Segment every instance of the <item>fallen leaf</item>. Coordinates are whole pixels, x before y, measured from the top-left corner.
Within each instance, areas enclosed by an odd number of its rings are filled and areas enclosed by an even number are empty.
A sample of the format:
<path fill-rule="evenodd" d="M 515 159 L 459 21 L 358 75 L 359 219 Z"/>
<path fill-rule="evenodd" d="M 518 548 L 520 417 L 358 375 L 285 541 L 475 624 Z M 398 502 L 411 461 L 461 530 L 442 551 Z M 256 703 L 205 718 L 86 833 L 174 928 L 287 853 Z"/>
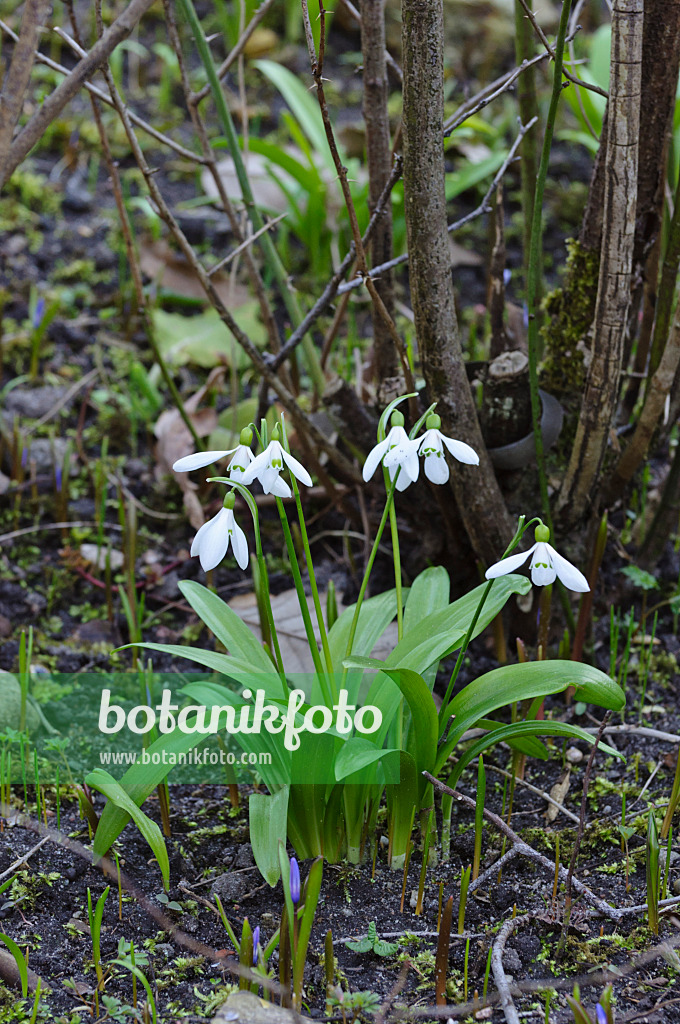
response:
<path fill-rule="evenodd" d="M 176 313 L 168 313 L 161 309 L 155 309 L 152 314 L 156 341 L 163 357 L 169 365 L 175 367 L 190 364 L 211 368 L 221 364 L 236 370 L 246 370 L 250 365 L 250 360 L 220 318 L 216 310 L 211 308 L 198 315 L 189 317 Z M 267 342 L 266 332 L 259 318 L 259 304 L 255 298 L 237 306 L 230 303 L 230 311 L 238 325 L 254 345 L 261 347 Z"/>
<path fill-rule="evenodd" d="M 205 292 L 197 275 L 189 263 L 163 240 L 145 241 L 140 248 L 140 266 L 143 273 L 157 284 L 163 291 L 189 299 L 206 300 Z M 232 278 L 228 271 L 218 271 L 210 278 L 221 300 L 232 310 L 245 305 L 252 300 L 247 287 Z"/>
<path fill-rule="evenodd" d="M 551 798 L 561 805 L 569 790 L 570 782 L 570 769 L 562 774 L 558 780 L 553 786 L 550 791 Z M 553 804 L 549 804 L 544 816 L 546 821 L 550 823 L 556 819 L 559 809 Z"/>

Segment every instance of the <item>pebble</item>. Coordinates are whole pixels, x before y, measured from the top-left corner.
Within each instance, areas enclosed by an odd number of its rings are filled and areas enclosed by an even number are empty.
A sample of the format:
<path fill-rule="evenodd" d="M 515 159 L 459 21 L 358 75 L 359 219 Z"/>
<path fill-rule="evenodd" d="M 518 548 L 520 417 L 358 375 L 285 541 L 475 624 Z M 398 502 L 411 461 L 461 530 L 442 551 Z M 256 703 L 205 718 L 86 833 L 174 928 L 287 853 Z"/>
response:
<path fill-rule="evenodd" d="M 12 630 L 12 626 L 10 620 L 4 615 L 0 614 L 0 637 L 6 638 L 11 635 Z"/>
<path fill-rule="evenodd" d="M 226 873 L 219 876 L 213 883 L 211 889 L 211 893 L 214 897 L 217 893 L 222 901 L 229 900 L 236 903 L 245 893 L 249 891 L 250 885 L 246 876 L 242 874 Z"/>
<path fill-rule="evenodd" d="M 572 746 L 567 749 L 566 754 L 566 759 L 569 763 L 574 764 L 578 764 L 583 760 L 584 756 L 583 752 L 579 748 Z"/>
<path fill-rule="evenodd" d="M 4 412 L 27 417 L 31 419 L 39 419 L 50 411 L 59 400 L 63 398 L 68 388 L 46 385 L 33 388 L 15 388 L 4 397 Z"/>
<path fill-rule="evenodd" d="M 675 895 L 680 895 L 680 878 L 678 878 L 674 880 L 672 888 Z"/>

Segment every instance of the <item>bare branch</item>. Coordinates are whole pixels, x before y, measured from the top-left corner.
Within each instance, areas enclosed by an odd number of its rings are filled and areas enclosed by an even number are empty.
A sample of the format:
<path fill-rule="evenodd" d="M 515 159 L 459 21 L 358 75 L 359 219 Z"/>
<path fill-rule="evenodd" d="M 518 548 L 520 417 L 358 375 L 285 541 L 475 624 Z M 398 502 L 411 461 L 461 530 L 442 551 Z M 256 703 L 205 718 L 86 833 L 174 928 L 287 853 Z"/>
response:
<path fill-rule="evenodd" d="M 27 0 L 24 9 L 19 36 L 0 97 L 0 181 L 5 182 L 5 169 L 8 162 L 13 133 L 23 107 L 25 94 L 29 84 L 34 61 L 34 55 L 42 21 L 49 8 L 48 0 Z"/>

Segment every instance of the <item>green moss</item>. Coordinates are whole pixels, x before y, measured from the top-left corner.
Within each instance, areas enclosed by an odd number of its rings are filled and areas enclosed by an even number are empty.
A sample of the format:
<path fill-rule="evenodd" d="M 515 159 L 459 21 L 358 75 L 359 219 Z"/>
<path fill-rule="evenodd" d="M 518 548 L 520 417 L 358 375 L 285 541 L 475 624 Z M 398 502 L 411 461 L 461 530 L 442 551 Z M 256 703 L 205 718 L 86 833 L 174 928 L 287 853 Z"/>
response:
<path fill-rule="evenodd" d="M 594 317 L 598 280 L 599 254 L 585 249 L 573 238 L 567 241 L 568 253 L 565 282 L 562 288 L 558 288 L 546 296 L 543 305 L 546 315 L 546 322 L 542 330 L 545 352 L 540 382 L 548 391 L 557 393 L 580 394 L 584 383 L 586 370 L 582 349 L 579 345 L 587 334 Z"/>

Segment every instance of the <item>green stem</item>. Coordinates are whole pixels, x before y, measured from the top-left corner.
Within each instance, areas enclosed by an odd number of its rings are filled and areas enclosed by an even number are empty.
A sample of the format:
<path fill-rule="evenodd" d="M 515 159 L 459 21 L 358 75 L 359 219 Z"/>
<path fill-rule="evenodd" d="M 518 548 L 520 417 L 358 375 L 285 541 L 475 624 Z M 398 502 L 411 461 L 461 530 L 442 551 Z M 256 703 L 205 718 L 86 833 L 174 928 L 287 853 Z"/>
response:
<path fill-rule="evenodd" d="M 562 9 L 555 47 L 553 86 L 536 184 L 532 222 L 527 283 L 528 329 L 528 346 L 531 407 L 542 507 L 546 522 L 553 534 L 542 435 L 540 427 L 541 415 L 540 397 L 538 391 L 539 328 L 537 305 L 540 287 L 542 264 L 542 207 L 557 108 L 562 89 L 562 73 L 564 48 L 571 8 L 571 0 L 563 0 Z"/>
<path fill-rule="evenodd" d="M 381 519 L 365 570 L 352 621 L 345 654 L 346 659 L 350 656 L 358 625 L 360 612 L 379 545 L 388 517 L 396 486 L 396 481 L 398 474 L 396 474 L 389 490 Z M 341 689 L 346 678 L 348 670 L 344 666 L 341 684 Z"/>
<path fill-rule="evenodd" d="M 323 653 L 332 693 L 334 700 L 337 701 L 337 693 L 333 676 L 333 667 L 328 638 L 319 595 L 305 520 L 301 503 L 299 488 L 295 478 L 291 473 L 293 491 L 297 509 L 303 547 L 318 625 Z"/>
<path fill-rule="evenodd" d="M 262 216 L 256 205 L 249 179 L 242 157 L 237 134 L 229 108 L 216 71 L 210 50 L 192 0 L 180 0 L 180 5 L 191 27 L 202 63 L 205 69 L 221 125 L 234 166 L 245 205 L 255 233 L 263 228 Z M 287 274 L 268 231 L 264 231 L 258 239 L 268 265 L 272 271 L 294 329 L 302 322 L 302 315 L 296 298 L 290 286 Z M 310 337 L 306 333 L 302 343 L 315 392 L 321 394 L 325 388 L 325 380 L 316 350 Z"/>
<path fill-rule="evenodd" d="M 294 582 L 302 615 L 308 642 L 314 663 L 315 670 L 322 688 L 324 699 L 327 705 L 331 706 L 330 696 L 328 692 L 326 678 L 315 636 L 300 572 L 297 556 L 284 506 L 282 500 L 277 497 L 276 501 L 281 521 L 284 538 L 290 559 Z"/>
<path fill-rule="evenodd" d="M 451 698 L 451 695 L 476 625 L 494 581 L 490 580 L 482 593 L 479 603 L 466 633 L 449 682 L 446 693 L 439 712 L 440 732 L 444 722 L 444 717 Z M 519 543 L 525 531 L 537 520 L 534 518 L 525 524 L 524 516 L 520 516 L 516 533 L 504 553 L 503 558 L 507 557 Z"/>
<path fill-rule="evenodd" d="M 397 614 L 398 642 L 403 638 L 403 618 L 402 595 L 402 579 L 400 553 L 398 530 L 394 502 L 392 502 L 389 509 L 389 513 L 394 566 L 395 585 L 397 601 Z"/>

